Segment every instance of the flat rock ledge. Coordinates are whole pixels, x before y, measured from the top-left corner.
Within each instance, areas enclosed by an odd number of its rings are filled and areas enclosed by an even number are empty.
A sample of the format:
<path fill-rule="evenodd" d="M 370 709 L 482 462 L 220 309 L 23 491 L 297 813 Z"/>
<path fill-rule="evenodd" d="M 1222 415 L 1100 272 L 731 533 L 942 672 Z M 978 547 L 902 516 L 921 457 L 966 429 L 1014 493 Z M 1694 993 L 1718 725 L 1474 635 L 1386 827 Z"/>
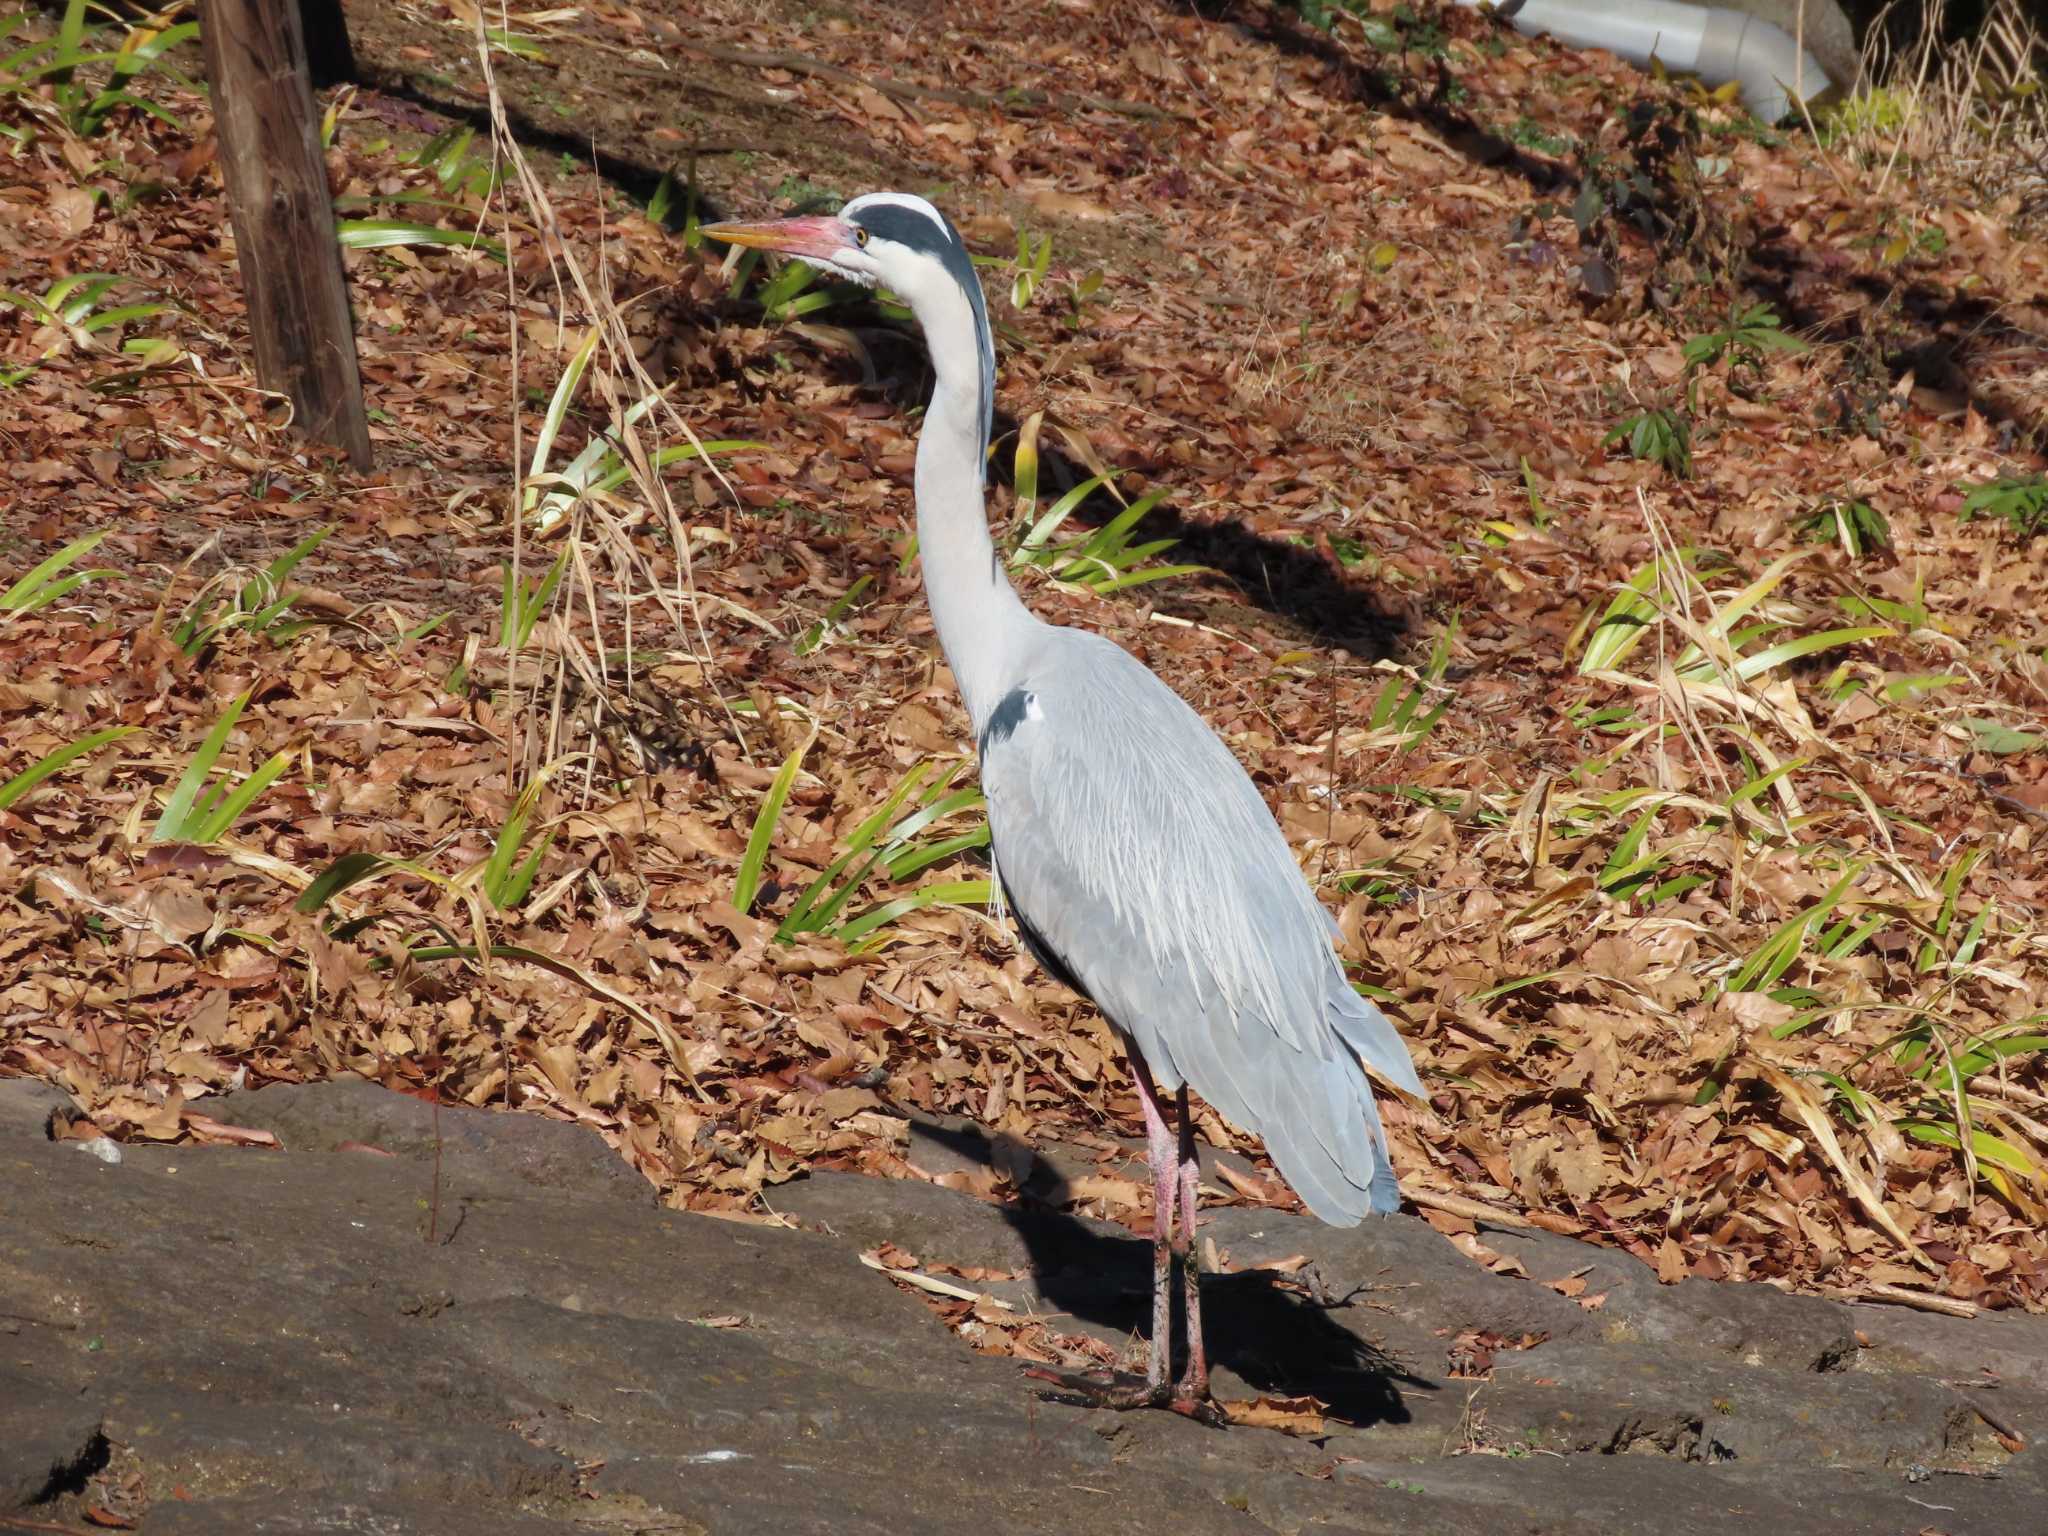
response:
<path fill-rule="evenodd" d="M 1314 1441 L 1245 1426 L 1218 1431 L 1164 1414 L 1109 1415 L 1046 1400 L 1013 1360 L 976 1355 L 919 1300 L 859 1260 L 888 1241 L 925 1261 L 1012 1274 L 985 1289 L 1074 1331 L 1127 1341 L 1145 1316 L 1148 1248 L 1117 1227 L 1038 1209 L 1002 1209 L 934 1185 L 821 1174 L 770 1192 L 796 1231 L 666 1211 L 589 1131 L 535 1117 L 443 1109 L 437 1205 L 432 1109 L 359 1082 L 271 1087 L 226 1099 L 216 1117 L 275 1132 L 286 1150 L 126 1146 L 113 1163 L 45 1135 L 61 1096 L 34 1081 L 0 1081 L 0 1517 L 0 1529 L 74 1530 L 111 1511 L 147 1534 L 757 1532 L 1473 1533 L 1920 1533 L 2007 1536 L 2048 1529 L 2048 1319 L 2005 1314 L 1966 1321 L 1693 1280 L 1667 1288 L 1631 1257 L 1544 1234 L 1487 1231 L 1528 1277 L 1494 1275 L 1408 1215 L 1342 1232 L 1278 1212 L 1220 1209 L 1204 1232 L 1239 1267 L 1301 1254 L 1306 1285 L 1247 1271 L 1210 1277 L 1205 1306 L 1223 1396 L 1316 1394 L 1345 1420 Z M 1474 1376 L 1471 1335 L 1536 1344 L 1493 1350 L 1489 1374 Z M 973 1135 L 925 1128 L 970 1157 Z M 1543 1282 L 1583 1278 L 1579 1300 Z"/>

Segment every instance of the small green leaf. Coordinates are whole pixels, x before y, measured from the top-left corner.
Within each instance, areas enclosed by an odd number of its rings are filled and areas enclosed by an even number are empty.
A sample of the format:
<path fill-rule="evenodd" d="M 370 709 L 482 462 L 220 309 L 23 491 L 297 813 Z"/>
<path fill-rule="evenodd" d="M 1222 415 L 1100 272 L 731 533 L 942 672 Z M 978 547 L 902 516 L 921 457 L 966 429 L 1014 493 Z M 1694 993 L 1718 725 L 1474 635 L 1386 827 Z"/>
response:
<path fill-rule="evenodd" d="M 1963 722 L 1971 731 L 1979 749 L 1997 755 L 2011 755 L 2035 749 L 2048 743 L 2048 737 L 2022 731 L 1993 720 L 1967 716 Z"/>
<path fill-rule="evenodd" d="M 295 910 L 303 914 L 316 914 L 337 895 L 352 886 L 390 869 L 405 867 L 405 862 L 372 852 L 356 851 L 342 856 L 320 873 L 294 903 Z"/>

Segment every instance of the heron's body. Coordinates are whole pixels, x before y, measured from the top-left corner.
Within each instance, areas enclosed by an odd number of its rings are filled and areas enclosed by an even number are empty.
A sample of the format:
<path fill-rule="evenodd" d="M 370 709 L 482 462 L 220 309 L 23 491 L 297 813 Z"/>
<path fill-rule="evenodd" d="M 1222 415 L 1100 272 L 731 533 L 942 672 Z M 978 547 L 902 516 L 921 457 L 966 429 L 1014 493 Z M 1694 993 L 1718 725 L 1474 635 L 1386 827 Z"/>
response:
<path fill-rule="evenodd" d="M 1225 746 L 1182 699 L 1120 647 L 1098 635 L 1042 624 L 1024 645 L 1011 690 L 977 729 L 996 869 L 1004 894 L 1042 962 L 1099 1005 L 1167 1093 L 1189 1085 L 1232 1124 L 1261 1136 L 1279 1169 L 1313 1212 L 1334 1224 L 1355 1224 L 1371 1204 L 1393 1208 L 1393 1183 L 1360 1051 L 1394 1082 L 1413 1081 L 1406 1051 L 1379 1013 L 1350 987 L 1332 948 L 1333 926 L 1315 900 L 1261 797 Z"/>
<path fill-rule="evenodd" d="M 1172 1251 L 1190 1266 L 1196 1179 L 1183 1090 L 1190 1086 L 1233 1124 L 1262 1138 L 1279 1169 L 1316 1216 L 1345 1226 L 1396 1203 L 1396 1186 L 1363 1061 L 1396 1086 L 1421 1094 L 1407 1051 L 1383 1015 L 1349 986 L 1333 948 L 1334 926 L 1313 895 L 1256 788 L 1226 747 L 1185 701 L 1130 654 L 1102 636 L 1041 622 L 1015 596 L 987 529 L 982 480 L 993 397 L 993 352 L 979 288 L 956 230 L 923 200 L 882 193 L 850 202 L 839 216 L 707 231 L 800 255 L 862 281 L 883 281 L 910 304 L 925 332 L 938 380 L 919 441 L 916 474 L 919 543 L 929 604 L 977 740 L 999 885 L 1033 954 L 1059 978 L 1094 1001 L 1129 1046 L 1151 1137 L 1159 1263 L 1151 1388 L 1163 1385 L 1167 1309 L 1164 1267 L 1176 1205 L 1184 1217 Z M 1187 1396 L 1206 1392 L 1197 1308 L 1189 1306 L 1191 1353 Z M 1182 1124 L 1177 1157 L 1154 1087 L 1179 1096 Z"/>

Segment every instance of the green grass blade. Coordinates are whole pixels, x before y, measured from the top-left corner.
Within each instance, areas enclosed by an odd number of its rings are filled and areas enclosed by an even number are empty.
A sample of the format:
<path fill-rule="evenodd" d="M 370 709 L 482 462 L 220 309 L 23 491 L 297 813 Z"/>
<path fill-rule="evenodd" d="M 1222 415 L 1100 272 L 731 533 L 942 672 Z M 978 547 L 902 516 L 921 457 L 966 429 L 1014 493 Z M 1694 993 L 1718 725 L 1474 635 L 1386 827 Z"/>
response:
<path fill-rule="evenodd" d="M 138 727 L 118 726 L 101 730 L 52 751 L 0 787 L 0 811 L 9 808 L 45 780 L 79 758 L 86 755 L 111 742 L 136 733 Z"/>
<path fill-rule="evenodd" d="M 885 855 L 893 855 L 929 826 L 949 815 L 983 805 L 982 792 L 977 788 L 969 787 L 955 791 L 924 807 L 890 829 L 884 848 Z"/>
<path fill-rule="evenodd" d="M 1806 765 L 1810 758 L 1796 758 L 1781 764 L 1777 767 L 1753 778 L 1729 795 L 1723 802 L 1730 809 L 1754 799 L 1771 789 L 1776 783 Z"/>
<path fill-rule="evenodd" d="M 63 594 L 48 595 L 45 591 L 54 576 L 95 548 L 107 535 L 104 529 L 76 539 L 38 564 L 0 595 L 0 611 L 25 612 L 44 606 Z M 94 576 L 112 576 L 115 572 L 94 572 L 80 573 L 77 579 L 89 579 Z"/>
<path fill-rule="evenodd" d="M 276 558 L 266 569 L 274 588 L 281 589 L 285 581 L 296 567 L 335 532 L 335 526 L 331 524 L 316 530 L 284 554 Z"/>
<path fill-rule="evenodd" d="M 1839 904 L 1865 867 L 1860 862 L 1851 866 L 1814 905 L 1781 925 L 1749 958 L 1723 989 L 1731 993 L 1768 989 L 1775 984 L 1798 956 L 1806 934 Z"/>
<path fill-rule="evenodd" d="M 1589 638 L 1579 666 L 1581 675 L 1612 669 L 1634 649 L 1658 615 L 1658 609 L 1650 594 L 1656 589 L 1660 566 L 1657 560 L 1638 568 L 1616 594 Z"/>
<path fill-rule="evenodd" d="M 860 853 L 850 848 L 809 883 L 778 927 L 777 939 L 790 944 L 798 934 L 817 930 L 828 925 L 830 919 L 823 914 L 828 910 L 834 910 L 847 899 L 877 862 L 879 854 L 868 858 L 857 873 L 836 894 L 826 908 L 819 908 L 820 898 L 838 882 L 847 868 Z"/>
<path fill-rule="evenodd" d="M 161 303 L 138 303 L 130 305 L 119 306 L 93 314 L 78 321 L 79 328 L 89 334 L 124 324 L 137 319 L 148 318 L 168 310 L 171 306 Z"/>
<path fill-rule="evenodd" d="M 1644 811 L 1615 846 L 1605 864 L 1600 883 L 1603 888 L 1631 869 L 1640 856 L 1640 850 L 1651 824 L 1662 807 L 1654 806 Z"/>
<path fill-rule="evenodd" d="M 1955 1071 L 1965 1081 L 1991 1066 L 2018 1056 L 2048 1053 L 2048 1034 L 2018 1034 L 1992 1040 L 1978 1040 L 1955 1058 Z M 1925 1076 L 1924 1070 L 1916 1075 Z"/>
<path fill-rule="evenodd" d="M 1030 554 L 1039 551 L 1071 514 L 1095 491 L 1105 485 L 1112 476 L 1094 475 L 1071 489 L 1049 508 L 1026 532 L 1013 559 L 1013 564 L 1030 563 Z"/>
<path fill-rule="evenodd" d="M 481 250 L 502 264 L 509 260 L 503 243 L 472 230 L 463 230 L 392 220 L 368 219 L 337 220 L 337 238 L 343 247 L 353 249 L 375 249 L 406 246 L 446 246 Z"/>
<path fill-rule="evenodd" d="M 190 835 L 196 825 L 195 808 L 210 779 L 214 765 L 225 745 L 228 736 L 252 694 L 245 692 L 230 703 L 215 726 L 211 729 L 187 766 L 157 822 L 152 835 L 152 841 L 202 841 Z"/>
<path fill-rule="evenodd" d="M 853 875 L 848 878 L 823 902 L 812 907 L 805 913 L 801 929 L 791 931 L 827 932 L 831 931 L 841 912 L 861 889 L 868 877 L 883 857 L 880 852 L 873 852 L 867 857 Z"/>
<path fill-rule="evenodd" d="M 774 778 L 757 814 L 735 880 L 733 904 L 742 915 L 749 912 L 760 889 L 762 873 L 783 806 L 810 745 L 808 738 L 789 754 Z"/>
<path fill-rule="evenodd" d="M 1114 592 L 1149 583 L 1181 576 L 1207 574 L 1210 568 L 1195 564 L 1172 565 L 1148 567 L 1141 570 L 1127 572 L 1089 582 L 1089 587 L 1099 595 L 1107 595 Z"/>
<path fill-rule="evenodd" d="M 342 891 L 388 870 L 408 867 L 406 861 L 394 859 L 373 852 L 360 851 L 343 855 L 321 872 L 294 903 L 294 909 L 303 914 L 316 914 Z"/>
<path fill-rule="evenodd" d="M 1874 639 L 1892 637 L 1896 632 L 1886 626 L 1862 626 L 1835 629 L 1790 640 L 1753 655 L 1740 658 L 1734 668 L 1736 675 L 1744 680 L 1775 669 L 1786 662 L 1821 651 Z"/>
<path fill-rule="evenodd" d="M 198 829 L 198 835 L 188 840 L 203 844 L 211 844 L 226 834 L 245 811 L 289 766 L 290 753 L 280 751 L 262 765 L 245 780 L 219 799 L 217 804 L 211 804 Z"/>
<path fill-rule="evenodd" d="M 2041 1172 L 2023 1152 L 2009 1142 L 1987 1131 L 1972 1129 L 1970 1133 L 1971 1145 L 1980 1163 L 2011 1172 L 2036 1183 L 2041 1182 Z M 1953 1125 L 1930 1121 L 1905 1121 L 1897 1126 L 1905 1134 L 1925 1143 L 1961 1150 L 1962 1140 Z"/>
<path fill-rule="evenodd" d="M 910 896 L 883 904 L 864 913 L 838 930 L 837 936 L 850 947 L 858 947 L 861 940 L 882 926 L 912 912 L 937 904 L 985 906 L 991 897 L 990 880 L 984 879 L 937 883 L 921 888 Z"/>
<path fill-rule="evenodd" d="M 1021 526 L 1029 526 L 1036 512 L 1040 463 L 1039 441 L 1043 426 L 1044 410 L 1039 410 L 1028 417 L 1020 427 L 1014 456 L 1013 483 L 1015 502 L 1014 521 Z"/>
<path fill-rule="evenodd" d="M 986 822 L 973 830 L 907 851 L 890 860 L 886 866 L 891 879 L 904 880 L 930 866 L 970 850 L 989 846 L 992 834 Z"/>
<path fill-rule="evenodd" d="M 1136 523 L 1163 501 L 1166 490 L 1162 487 L 1149 492 L 1119 512 L 1116 517 L 1083 540 L 1081 553 L 1105 559 L 1122 549 Z"/>

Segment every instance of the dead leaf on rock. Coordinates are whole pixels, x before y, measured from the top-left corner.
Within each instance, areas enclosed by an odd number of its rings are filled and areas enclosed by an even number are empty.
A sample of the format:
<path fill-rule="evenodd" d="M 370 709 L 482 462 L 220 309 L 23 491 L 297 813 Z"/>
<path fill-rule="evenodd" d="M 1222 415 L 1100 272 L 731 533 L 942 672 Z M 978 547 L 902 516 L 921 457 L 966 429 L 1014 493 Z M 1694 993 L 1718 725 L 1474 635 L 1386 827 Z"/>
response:
<path fill-rule="evenodd" d="M 1272 1430 L 1303 1438 L 1318 1438 L 1330 1432 L 1325 1414 L 1328 1406 L 1312 1396 L 1290 1397 L 1264 1396 L 1247 1401 L 1218 1399 L 1216 1405 L 1233 1424 Z"/>

